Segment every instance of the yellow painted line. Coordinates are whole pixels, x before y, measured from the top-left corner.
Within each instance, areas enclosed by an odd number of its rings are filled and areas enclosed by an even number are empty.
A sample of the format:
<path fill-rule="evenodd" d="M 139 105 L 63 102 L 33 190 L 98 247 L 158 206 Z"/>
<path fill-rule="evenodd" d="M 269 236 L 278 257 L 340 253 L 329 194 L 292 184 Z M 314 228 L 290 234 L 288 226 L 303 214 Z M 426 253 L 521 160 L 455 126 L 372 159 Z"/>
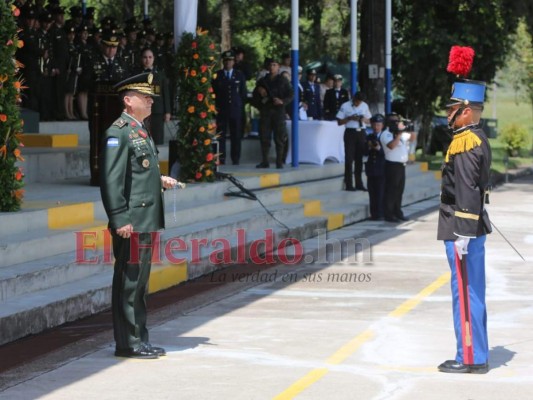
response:
<path fill-rule="evenodd" d="M 344 214 L 340 213 L 328 213 L 324 215 L 328 218 L 327 226 L 327 230 L 330 231 L 338 229 L 344 226 Z"/>
<path fill-rule="evenodd" d="M 163 266 L 152 266 L 149 282 L 149 293 L 154 293 L 169 288 L 187 280 L 188 279 L 187 268 L 187 262 L 183 262 L 179 264 L 171 264 Z"/>
<path fill-rule="evenodd" d="M 305 200 L 303 201 L 304 209 L 304 216 L 308 217 L 319 216 L 321 215 L 321 201 L 319 200 Z"/>
<path fill-rule="evenodd" d="M 328 364 L 336 365 L 340 364 L 346 360 L 350 356 L 356 352 L 364 343 L 368 341 L 374 337 L 374 333 L 370 330 L 366 330 L 358 335 L 334 353 L 327 361 Z"/>
<path fill-rule="evenodd" d="M 429 170 L 429 166 L 428 162 L 421 162 L 420 165 L 420 170 L 424 172 L 427 172 Z"/>
<path fill-rule="evenodd" d="M 78 134 L 22 134 L 22 143 L 27 147 L 51 147 L 55 148 L 68 147 L 78 147 Z"/>
<path fill-rule="evenodd" d="M 296 203 L 300 202 L 300 188 L 296 186 L 292 186 L 294 187 L 286 187 L 281 189 L 282 195 L 282 202 L 285 203 Z"/>
<path fill-rule="evenodd" d="M 312 371 L 289 387 L 289 388 L 280 394 L 275 397 L 274 396 L 274 400 L 282 400 L 293 399 L 297 395 L 316 382 L 330 371 L 326 368 L 319 368 Z"/>
<path fill-rule="evenodd" d="M 49 229 L 58 229 L 70 226 L 94 222 L 94 205 L 91 201 L 87 203 L 80 203 L 72 205 L 62 206 L 48 209 L 48 225 Z"/>
<path fill-rule="evenodd" d="M 160 160 L 159 162 L 160 170 L 161 174 L 165 175 L 169 175 L 169 161 L 167 160 Z"/>
<path fill-rule="evenodd" d="M 416 295 L 402 304 L 389 314 L 389 316 L 400 317 L 406 314 L 418 305 L 424 299 L 433 293 L 447 282 L 449 282 L 451 274 L 446 272 L 429 285 L 423 289 Z M 332 365 L 339 365 L 361 348 L 362 345 L 370 340 L 374 337 L 374 333 L 369 329 L 367 329 L 348 342 L 327 359 L 326 363 Z M 287 389 L 275 397 L 274 400 L 290 400 L 318 381 L 329 372 L 329 368 L 318 368 L 313 370 L 297 381 Z"/>
<path fill-rule="evenodd" d="M 264 174 L 260 176 L 260 187 L 263 188 L 278 186 L 280 185 L 280 174 L 276 173 L 271 173 L 273 174 Z"/>
<path fill-rule="evenodd" d="M 440 171 L 434 171 L 434 175 L 435 179 L 440 181 L 442 178 L 442 171 L 438 170 Z"/>
<path fill-rule="evenodd" d="M 404 315 L 410 311 L 423 301 L 427 297 L 429 296 L 445 284 L 450 281 L 451 273 L 447 272 L 448 273 L 443 274 L 436 280 L 428 286 L 426 287 L 415 296 L 407 300 L 390 313 L 389 316 L 394 317 L 400 317 Z"/>

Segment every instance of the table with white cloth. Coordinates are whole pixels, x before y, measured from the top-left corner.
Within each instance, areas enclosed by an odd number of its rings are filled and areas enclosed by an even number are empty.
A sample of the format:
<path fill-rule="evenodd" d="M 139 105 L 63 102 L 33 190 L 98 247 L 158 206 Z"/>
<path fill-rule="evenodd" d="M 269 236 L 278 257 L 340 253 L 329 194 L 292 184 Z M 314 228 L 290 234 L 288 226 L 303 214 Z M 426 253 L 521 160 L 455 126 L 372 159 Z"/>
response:
<path fill-rule="evenodd" d="M 345 162 L 344 145 L 344 139 L 343 141 L 345 126 L 339 126 L 336 121 L 310 120 L 312 121 L 299 121 L 299 130 L 298 134 L 299 140 L 299 162 L 322 165 L 326 159 L 339 163 Z M 292 159 L 291 144 L 292 133 L 291 131 L 292 121 L 288 120 L 286 123 L 289 140 L 289 150 L 286 162 L 290 163 Z"/>

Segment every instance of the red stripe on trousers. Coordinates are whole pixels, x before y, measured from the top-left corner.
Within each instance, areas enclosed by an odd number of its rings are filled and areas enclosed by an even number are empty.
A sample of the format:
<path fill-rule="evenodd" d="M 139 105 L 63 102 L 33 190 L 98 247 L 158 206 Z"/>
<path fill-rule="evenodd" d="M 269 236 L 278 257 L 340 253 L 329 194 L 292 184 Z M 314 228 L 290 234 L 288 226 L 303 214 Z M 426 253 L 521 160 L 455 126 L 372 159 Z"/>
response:
<path fill-rule="evenodd" d="M 458 254 L 457 249 L 455 249 L 455 258 L 457 282 L 458 285 L 459 301 L 461 320 L 461 336 L 463 351 L 463 364 L 469 365 L 474 363 L 473 350 L 473 339 L 471 322 L 470 301 L 469 297 L 467 268 L 465 268 L 465 276 L 462 275 L 461 266 L 461 261 Z M 462 255 L 465 259 L 465 264 L 467 263 L 467 259 L 466 255 Z M 466 300 L 464 295 L 466 291 Z M 465 315 L 467 311 L 469 315 Z"/>

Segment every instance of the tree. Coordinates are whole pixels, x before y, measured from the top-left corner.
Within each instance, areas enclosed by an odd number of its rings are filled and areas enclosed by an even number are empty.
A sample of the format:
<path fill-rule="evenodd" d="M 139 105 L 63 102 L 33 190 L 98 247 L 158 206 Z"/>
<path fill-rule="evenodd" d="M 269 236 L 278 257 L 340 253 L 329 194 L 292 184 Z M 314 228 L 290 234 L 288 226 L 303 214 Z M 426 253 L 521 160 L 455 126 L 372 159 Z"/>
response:
<path fill-rule="evenodd" d="M 518 10 L 513 0 L 480 0 L 474 3 L 468 0 L 435 0 L 430 3 L 424 0 L 412 0 L 408 1 L 395 0 L 393 12 L 395 17 L 393 35 L 393 82 L 397 91 L 404 96 L 409 114 L 413 116 L 421 116 L 423 128 L 419 135 L 419 140 L 422 144 L 429 143 L 428 129 L 433 113 L 444 105 L 449 98 L 451 85 L 454 77 L 447 75 L 446 70 L 449 52 L 452 45 L 469 45 L 475 49 L 476 54 L 471 78 L 488 82 L 492 81 L 498 68 L 504 64 L 505 57 L 511 46 L 511 35 L 516 29 L 518 22 Z"/>

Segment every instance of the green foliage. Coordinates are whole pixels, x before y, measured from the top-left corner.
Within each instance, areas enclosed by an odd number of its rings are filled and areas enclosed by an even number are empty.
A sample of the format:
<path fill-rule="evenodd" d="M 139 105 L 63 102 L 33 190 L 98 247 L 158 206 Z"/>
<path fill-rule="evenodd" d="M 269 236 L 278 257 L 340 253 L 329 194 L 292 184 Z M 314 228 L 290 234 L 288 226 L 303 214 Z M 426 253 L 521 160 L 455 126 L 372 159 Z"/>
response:
<path fill-rule="evenodd" d="M 526 148 L 529 143 L 527 130 L 523 127 L 519 125 L 515 124 L 511 124 L 503 129 L 500 136 L 500 140 L 508 152 L 510 156 L 518 156 L 520 151 L 521 150 Z"/>
<path fill-rule="evenodd" d="M 179 122 L 177 135 L 178 147 L 178 157 L 181 165 L 180 178 L 185 181 L 208 182 L 215 181 L 214 173 L 215 165 L 218 161 L 218 155 L 213 153 L 212 141 L 216 136 L 214 94 L 211 85 L 211 80 L 218 56 L 214 42 L 207 36 L 207 32 L 198 29 L 195 36 L 191 33 L 184 33 L 177 50 L 176 63 L 178 82 L 178 102 L 179 106 L 177 114 Z"/>
<path fill-rule="evenodd" d="M 517 104 L 522 99 L 528 101 L 533 108 L 533 41 L 532 36 L 528 33 L 525 22 L 522 20 L 518 27 L 516 34 L 512 36 L 514 37 L 513 44 L 507 63 L 504 73 L 505 78 L 509 79 L 512 84 L 514 90 L 517 95 L 516 100 Z"/>
<path fill-rule="evenodd" d="M 16 75 L 19 64 L 14 60 L 16 49 L 23 46 L 23 42 L 18 39 L 15 18 L 20 12 L 18 8 L 12 4 L 12 1 L 1 1 L 0 6 L 0 211 L 19 211 L 23 195 L 23 175 L 21 169 L 16 166 L 17 161 L 23 161 L 20 151 L 20 133 L 22 129 L 22 125 L 19 115 L 19 109 L 17 104 L 20 100 L 20 94 L 21 84 Z"/>

